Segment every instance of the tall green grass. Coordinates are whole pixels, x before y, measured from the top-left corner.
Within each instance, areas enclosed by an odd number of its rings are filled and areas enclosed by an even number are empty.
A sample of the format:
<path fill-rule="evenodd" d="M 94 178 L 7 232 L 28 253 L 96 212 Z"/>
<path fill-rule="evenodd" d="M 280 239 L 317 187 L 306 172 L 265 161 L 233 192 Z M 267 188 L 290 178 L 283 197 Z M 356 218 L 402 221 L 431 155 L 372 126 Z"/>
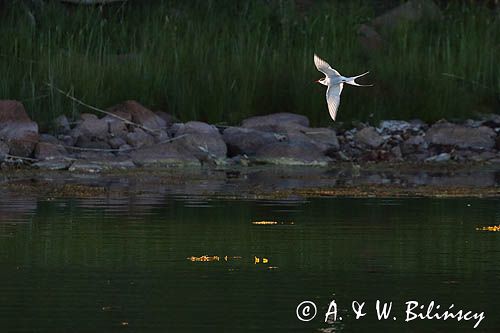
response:
<path fill-rule="evenodd" d="M 298 12 L 291 1 L 268 1 L 194 0 L 189 2 L 177 1 L 155 1 L 104 7 L 66 7 L 52 1 L 35 11 L 36 24 L 31 24 L 24 7 L 12 5 L 0 20 L 0 99 L 21 99 L 33 118 L 44 123 L 60 114 L 75 115 L 86 110 L 45 85 L 51 84 L 90 104 L 104 108 L 128 99 L 135 99 L 153 109 L 161 109 L 172 113 L 182 120 L 198 120 L 233 124 L 248 116 L 285 111 L 306 114 L 316 126 L 332 124 L 327 112 L 324 87 L 312 83 L 322 75 L 316 71 L 312 60 L 314 51 L 323 57 L 344 75 L 352 75 L 371 70 L 364 81 L 376 84 L 373 88 L 345 87 L 338 117 L 341 121 L 355 120 L 370 121 L 387 118 L 435 120 L 441 118 L 462 118 L 497 108 L 500 83 L 499 21 L 486 9 L 474 6 L 455 6 L 445 9 L 443 22 L 407 24 L 389 33 L 387 47 L 383 52 L 366 55 L 358 44 L 357 26 L 370 20 L 374 14 L 366 1 L 324 2 L 305 12 Z M 454 74 L 466 80 L 443 76 L 443 72 Z"/>

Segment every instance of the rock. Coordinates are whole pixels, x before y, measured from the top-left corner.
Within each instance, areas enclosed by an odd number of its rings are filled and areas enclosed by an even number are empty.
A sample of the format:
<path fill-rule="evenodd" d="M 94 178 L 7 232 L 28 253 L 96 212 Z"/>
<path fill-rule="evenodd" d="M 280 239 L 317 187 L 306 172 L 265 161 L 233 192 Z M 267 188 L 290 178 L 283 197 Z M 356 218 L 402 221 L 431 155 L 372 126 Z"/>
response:
<path fill-rule="evenodd" d="M 373 127 L 366 127 L 359 131 L 355 134 L 354 138 L 356 142 L 368 147 L 375 148 L 379 147 L 384 141 L 383 139 L 377 132 Z"/>
<path fill-rule="evenodd" d="M 183 148 L 201 160 L 207 159 L 207 156 L 211 158 L 225 158 L 227 154 L 227 147 L 221 135 L 216 127 L 202 122 L 192 121 L 181 125 L 176 133 L 176 138 L 185 135 L 185 137 L 176 140 Z"/>
<path fill-rule="evenodd" d="M 442 13 L 439 7 L 431 0 L 411 0 L 373 19 L 371 23 L 377 30 L 382 32 L 387 29 L 391 29 L 396 27 L 405 22 L 414 22 L 426 20 L 438 20 L 442 18 Z"/>
<path fill-rule="evenodd" d="M 442 154 L 432 156 L 424 160 L 427 162 L 446 162 L 450 160 L 451 159 L 451 155 L 448 153 L 440 153 Z"/>
<path fill-rule="evenodd" d="M 371 25 L 363 24 L 359 26 L 357 33 L 358 33 L 358 39 L 359 43 L 367 55 L 372 55 L 374 51 L 379 51 L 384 47 L 385 43 L 384 39 L 381 36 Z"/>
<path fill-rule="evenodd" d="M 309 127 L 309 120 L 306 116 L 290 113 L 277 113 L 264 116 L 258 116 L 252 117 L 245 119 L 242 123 L 242 127 L 262 130 L 265 131 L 271 131 L 278 132 L 275 128 L 280 126 L 285 127 L 291 124 L 300 125 L 304 127 Z"/>
<path fill-rule="evenodd" d="M 256 153 L 255 157 L 255 161 L 261 163 L 292 165 L 308 165 L 323 166 L 327 165 L 330 159 L 323 155 L 322 151 L 315 145 L 310 143 L 304 142 L 293 143 L 287 142 L 278 142 L 261 147 Z"/>
<path fill-rule="evenodd" d="M 407 155 L 419 152 L 422 152 L 425 148 L 426 150 L 428 146 L 423 136 L 418 135 L 416 136 L 412 136 L 407 139 L 401 146 L 401 150 L 403 154 L 403 155 Z"/>
<path fill-rule="evenodd" d="M 326 149 L 322 150 L 325 152 L 331 152 L 338 151 L 340 147 L 338 139 L 335 130 L 328 128 L 309 128 L 304 134 L 308 137 L 312 139 L 316 142 L 324 146 Z"/>
<path fill-rule="evenodd" d="M 111 149 L 110 145 L 105 141 L 101 140 L 92 140 L 85 136 L 80 136 L 77 140 L 75 146 L 82 148 L 95 149 L 102 149 L 104 150 Z"/>
<path fill-rule="evenodd" d="M 151 146 L 142 148 L 131 152 L 131 157 L 134 163 L 139 166 L 149 167 L 182 166 L 200 166 L 199 160 L 192 154 L 187 151 L 175 141 L 168 143 L 158 144 Z"/>
<path fill-rule="evenodd" d="M 94 173 L 99 173 L 103 171 L 103 167 L 97 163 L 87 161 L 83 160 L 77 160 L 70 166 L 68 170 L 71 172 L 75 172 Z"/>
<path fill-rule="evenodd" d="M 499 128 L 500 126 L 500 116 L 499 114 L 489 113 L 491 114 L 482 115 L 481 119 L 482 121 L 481 125 L 486 126 L 493 128 Z"/>
<path fill-rule="evenodd" d="M 394 146 L 390 151 L 395 160 L 402 160 L 403 155 L 402 154 L 401 148 L 398 146 Z"/>
<path fill-rule="evenodd" d="M 130 100 L 109 109 L 112 112 L 121 112 L 127 114 L 127 112 L 130 116 L 131 121 L 144 127 L 150 130 L 155 130 L 162 129 L 166 128 L 166 121 L 160 117 L 150 110 L 146 108 L 137 102 L 132 100 Z"/>
<path fill-rule="evenodd" d="M 479 154 L 475 154 L 470 157 L 470 160 L 477 162 L 482 162 L 490 160 L 496 158 L 496 154 L 492 152 L 488 151 L 486 151 Z"/>
<path fill-rule="evenodd" d="M 172 124 L 176 122 L 176 118 L 170 114 L 162 111 L 156 111 L 155 114 L 159 117 L 165 121 L 165 125 L 166 127 L 170 127 Z"/>
<path fill-rule="evenodd" d="M 279 141 L 279 137 L 273 133 L 265 132 L 249 128 L 237 127 L 229 127 L 224 130 L 222 137 L 226 144 L 227 144 L 229 156 L 233 156 L 242 154 L 251 155 L 249 156 L 255 155 L 256 151 L 263 146 L 274 143 Z"/>
<path fill-rule="evenodd" d="M 108 143 L 112 149 L 117 149 L 126 144 L 126 141 L 120 137 L 112 137 L 108 142 Z"/>
<path fill-rule="evenodd" d="M 113 138 L 116 137 L 121 138 L 125 138 L 129 132 L 128 127 L 125 121 L 116 117 L 108 115 L 101 119 L 108 124 L 107 125 L 108 135 Z"/>
<path fill-rule="evenodd" d="M 52 143 L 44 142 L 40 142 L 36 145 L 34 153 L 34 157 L 39 160 L 46 160 L 60 158 L 67 155 L 67 154 L 66 150 L 62 147 Z"/>
<path fill-rule="evenodd" d="M 81 116 L 80 117 L 81 121 L 92 120 L 97 120 L 99 119 L 97 115 L 89 113 L 83 113 L 79 115 Z"/>
<path fill-rule="evenodd" d="M 126 137 L 126 142 L 133 147 L 138 148 L 154 144 L 155 141 L 153 136 L 147 133 L 141 129 L 136 127 L 133 132 L 128 133 Z"/>
<path fill-rule="evenodd" d="M 51 143 L 55 145 L 59 144 L 59 140 L 55 137 L 49 134 L 40 134 L 39 137 L 39 141 L 42 142 Z"/>
<path fill-rule="evenodd" d="M 57 137 L 59 138 L 58 139 L 61 143 L 62 144 L 66 146 L 73 146 L 76 144 L 76 140 L 73 136 L 69 135 L 61 135 Z"/>
<path fill-rule="evenodd" d="M 495 144 L 496 133 L 491 128 L 483 126 L 475 128 L 471 128 L 460 125 L 457 125 L 445 122 L 438 122 L 431 127 L 425 134 L 425 139 L 427 143 L 437 145 L 445 145 L 456 146 L 460 148 L 487 149 L 494 148 Z"/>
<path fill-rule="evenodd" d="M 56 158 L 54 159 L 50 159 L 37 162 L 31 165 L 34 167 L 45 170 L 67 170 L 72 163 L 72 160 L 63 158 Z"/>
<path fill-rule="evenodd" d="M 57 134 L 68 134 L 70 131 L 71 130 L 69 121 L 65 115 L 61 115 L 54 119 L 53 123 L 54 129 Z"/>
<path fill-rule="evenodd" d="M 0 141 L 0 162 L 4 161 L 6 158 L 9 152 L 9 148 L 7 144 L 2 141 Z"/>
<path fill-rule="evenodd" d="M 80 116 L 82 120 L 70 133 L 76 140 L 82 139 L 86 141 L 105 140 L 107 138 L 108 130 L 108 126 L 107 122 L 103 119 L 98 119 L 96 115 L 90 114 L 84 114 Z"/>
<path fill-rule="evenodd" d="M 398 120 L 384 120 L 386 121 L 381 121 L 378 128 L 384 133 L 400 133 L 405 132 L 410 129 L 412 128 L 412 126 L 409 122 Z"/>
<path fill-rule="evenodd" d="M 0 101 L 0 139 L 9 146 L 9 154 L 24 157 L 29 157 L 32 153 L 39 139 L 38 129 L 38 125 L 30 119 L 25 110 L 23 104 L 17 101 L 9 100 Z"/>

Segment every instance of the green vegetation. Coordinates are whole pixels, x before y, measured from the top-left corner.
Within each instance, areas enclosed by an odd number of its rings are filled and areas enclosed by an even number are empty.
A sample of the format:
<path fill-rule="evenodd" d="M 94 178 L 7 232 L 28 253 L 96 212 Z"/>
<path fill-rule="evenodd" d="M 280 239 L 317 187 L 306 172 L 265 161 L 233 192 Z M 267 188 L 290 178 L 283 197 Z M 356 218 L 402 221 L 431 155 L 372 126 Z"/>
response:
<path fill-rule="evenodd" d="M 27 9 L 15 2 L 0 15 L 0 99 L 21 99 L 30 113 L 36 120 L 44 122 L 62 113 L 72 116 L 76 112 L 88 111 L 48 87 L 49 82 L 88 103 L 103 108 L 133 98 L 153 109 L 163 109 L 184 120 L 198 120 L 233 124 L 248 116 L 283 111 L 297 112 L 309 116 L 315 125 L 331 125 L 327 111 L 323 87 L 312 82 L 322 76 L 317 72 L 312 61 L 314 51 L 323 57 L 344 75 L 351 75 L 370 70 L 371 74 L 362 80 L 376 85 L 372 88 L 347 87 L 344 91 L 339 116 L 340 121 L 359 119 L 365 121 L 386 118 L 419 118 L 430 120 L 473 116 L 477 112 L 493 111 L 497 107 L 500 88 L 499 20 L 487 9 L 477 6 L 456 5 L 444 9 L 444 18 L 441 22 L 410 24 L 400 27 L 387 36 L 387 49 L 377 54 L 367 55 L 358 44 L 357 26 L 370 20 L 375 15 L 366 1 L 324 2 L 304 12 L 297 11 L 291 1 L 156 1 L 125 5 L 111 5 L 103 9 L 96 7 L 65 6 L 52 2 L 34 11 L 36 21 L 30 20 Z M 466 79 L 445 76 L 441 73 L 450 73 Z"/>

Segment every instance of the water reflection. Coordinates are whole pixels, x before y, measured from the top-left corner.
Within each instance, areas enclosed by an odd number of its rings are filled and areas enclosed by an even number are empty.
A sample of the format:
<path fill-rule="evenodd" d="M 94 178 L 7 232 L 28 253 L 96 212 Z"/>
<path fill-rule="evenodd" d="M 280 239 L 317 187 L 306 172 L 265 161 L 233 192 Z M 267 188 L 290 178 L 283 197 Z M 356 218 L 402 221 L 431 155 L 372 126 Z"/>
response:
<path fill-rule="evenodd" d="M 242 199 L 213 197 L 203 192 L 209 185 L 202 183 L 194 195 L 183 193 L 180 188 L 160 184 L 149 190 L 142 184 L 123 180 L 104 184 L 108 189 L 93 197 L 76 198 L 49 198 L 27 194 L 21 197 L 7 191 L 0 193 L 0 266 L 0 326 L 6 331 L 111 331 L 126 328 L 132 331 L 180 331 L 331 332 L 385 331 L 404 332 L 438 331 L 442 332 L 471 331 L 470 323 L 424 321 L 418 323 L 380 322 L 371 314 L 364 320 L 355 320 L 349 305 L 354 299 L 372 304 L 378 299 L 394 300 L 395 311 L 401 313 L 404 301 L 411 299 L 430 300 L 486 311 L 487 318 L 477 331 L 497 332 L 500 323 L 495 314 L 498 309 L 500 268 L 498 264 L 500 241 L 496 232 L 481 232 L 476 228 L 500 225 L 499 199 L 399 199 L 299 198 L 271 200 L 246 196 Z M 313 300 L 318 306 L 318 318 L 308 323 L 300 322 L 295 316 L 295 308 L 302 300 Z M 325 322 L 322 318 L 333 298 L 337 301 L 343 322 Z M 223 180 L 215 186 L 228 186 Z"/>

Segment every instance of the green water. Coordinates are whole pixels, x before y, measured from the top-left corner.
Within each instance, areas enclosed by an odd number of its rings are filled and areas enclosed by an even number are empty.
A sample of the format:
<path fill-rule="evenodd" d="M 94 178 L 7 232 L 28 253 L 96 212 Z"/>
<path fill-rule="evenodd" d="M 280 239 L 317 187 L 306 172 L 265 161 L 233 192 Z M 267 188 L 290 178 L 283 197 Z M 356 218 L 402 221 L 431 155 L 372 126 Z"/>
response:
<path fill-rule="evenodd" d="M 498 332 L 500 328 L 500 273 L 498 257 L 500 252 L 500 233 L 475 231 L 478 226 L 500 224 L 499 199 L 347 199 L 329 198 L 282 201 L 255 200 L 230 200 L 163 196 L 153 197 L 132 196 L 123 198 L 46 200 L 15 197 L 0 201 L 0 331 L 5 332 L 246 332 L 388 332 Z M 474 321 L 415 320 L 405 323 L 405 301 L 415 300 L 427 305 L 432 299 L 446 309 L 453 303 L 455 308 L 485 313 L 486 318 L 473 331 Z M 309 322 L 298 321 L 295 313 L 297 305 L 304 300 L 314 301 L 318 309 L 317 317 Z M 377 299 L 394 302 L 390 320 L 377 320 L 374 307 Z M 324 315 L 331 300 L 336 301 L 342 321 L 323 323 Z M 365 301 L 366 316 L 356 321 L 351 305 L 352 300 Z M 219 261 L 197 262 L 186 258 L 204 256 L 219 256 Z M 288 222 L 276 225 L 256 225 L 251 222 L 260 220 Z"/>

